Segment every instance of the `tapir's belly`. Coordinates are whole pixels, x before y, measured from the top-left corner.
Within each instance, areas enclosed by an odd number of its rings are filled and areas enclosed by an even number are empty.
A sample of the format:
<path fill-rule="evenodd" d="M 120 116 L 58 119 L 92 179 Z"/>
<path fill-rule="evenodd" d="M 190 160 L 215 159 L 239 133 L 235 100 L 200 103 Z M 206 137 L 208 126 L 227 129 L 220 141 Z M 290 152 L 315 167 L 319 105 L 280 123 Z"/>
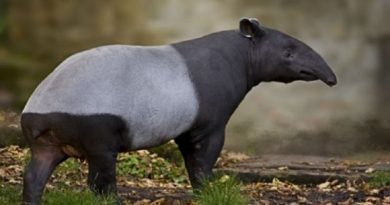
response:
<path fill-rule="evenodd" d="M 198 103 L 194 87 L 189 76 L 185 62 L 175 49 L 169 46 L 151 47 L 118 46 L 102 47 L 77 54 L 69 58 L 56 68 L 38 87 L 30 98 L 23 112 L 28 113 L 51 113 L 56 112 L 79 115 L 113 114 L 125 120 L 128 127 L 131 149 L 138 149 L 157 145 L 167 141 L 177 136 L 191 127 L 196 117 L 198 110 Z"/>

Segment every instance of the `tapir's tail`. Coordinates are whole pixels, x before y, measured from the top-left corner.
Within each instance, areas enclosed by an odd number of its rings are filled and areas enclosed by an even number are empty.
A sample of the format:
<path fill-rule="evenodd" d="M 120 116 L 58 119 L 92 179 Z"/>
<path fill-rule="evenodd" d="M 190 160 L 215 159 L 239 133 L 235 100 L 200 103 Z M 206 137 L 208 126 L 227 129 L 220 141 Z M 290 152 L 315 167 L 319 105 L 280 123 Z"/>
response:
<path fill-rule="evenodd" d="M 49 130 L 49 123 L 44 115 L 37 114 L 33 113 L 23 113 L 21 117 L 21 125 L 24 136 L 29 140 L 28 138 L 36 139 L 44 133 Z"/>

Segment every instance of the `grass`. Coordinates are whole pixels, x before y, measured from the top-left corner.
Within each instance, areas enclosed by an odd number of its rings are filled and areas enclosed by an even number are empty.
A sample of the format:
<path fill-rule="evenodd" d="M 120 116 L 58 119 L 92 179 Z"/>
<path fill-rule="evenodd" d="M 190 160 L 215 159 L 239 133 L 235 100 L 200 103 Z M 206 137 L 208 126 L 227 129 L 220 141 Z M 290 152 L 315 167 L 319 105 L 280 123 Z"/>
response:
<path fill-rule="evenodd" d="M 202 184 L 202 189 L 196 190 L 194 192 L 194 198 L 196 203 L 200 205 L 245 205 L 248 203 L 248 199 L 246 196 L 242 195 L 240 190 L 242 185 L 234 176 L 222 175 L 224 176 L 216 177 L 210 180 L 205 180 Z"/>
<path fill-rule="evenodd" d="M 3 185 L 1 185 L 0 188 L 0 205 L 4 205 L 15 204 L 19 203 L 21 200 L 21 191 L 22 191 L 21 187 L 12 186 L 8 185 L 7 186 Z"/>
<path fill-rule="evenodd" d="M 73 171 L 77 170 L 80 166 L 80 162 L 76 159 L 74 158 L 70 158 L 68 159 L 62 163 L 56 168 L 56 172 L 63 173 L 67 172 L 68 171 Z"/>
<path fill-rule="evenodd" d="M 371 176 L 372 177 L 369 182 L 369 185 L 375 188 L 385 187 L 386 186 L 390 186 L 390 172 L 388 171 L 376 171 L 378 172 L 374 172 Z"/>
<path fill-rule="evenodd" d="M 86 205 L 106 205 L 115 204 L 116 200 L 116 196 L 102 197 L 98 197 L 96 196 L 91 192 L 87 190 L 76 191 L 66 190 L 54 190 L 52 191 L 48 191 L 43 197 L 43 205 L 67 205 L 71 204 Z"/>
<path fill-rule="evenodd" d="M 71 204 L 84 205 L 108 205 L 115 204 L 116 200 L 116 196 L 102 197 L 98 197 L 88 190 L 60 189 L 54 190 L 49 190 L 44 193 L 42 201 L 42 205 L 67 205 Z M 21 194 L 22 188 L 15 186 L 8 185 L 0 187 L 0 205 L 19 204 L 22 198 Z"/>

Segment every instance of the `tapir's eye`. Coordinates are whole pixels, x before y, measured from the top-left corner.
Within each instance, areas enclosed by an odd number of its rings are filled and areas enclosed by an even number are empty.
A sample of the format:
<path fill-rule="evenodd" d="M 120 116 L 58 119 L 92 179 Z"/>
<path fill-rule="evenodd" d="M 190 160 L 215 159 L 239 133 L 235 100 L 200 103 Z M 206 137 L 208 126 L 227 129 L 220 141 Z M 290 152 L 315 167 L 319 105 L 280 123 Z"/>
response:
<path fill-rule="evenodd" d="M 289 58 L 293 58 L 294 57 L 293 52 L 291 48 L 286 48 L 288 49 L 285 49 L 284 53 L 284 57 Z"/>

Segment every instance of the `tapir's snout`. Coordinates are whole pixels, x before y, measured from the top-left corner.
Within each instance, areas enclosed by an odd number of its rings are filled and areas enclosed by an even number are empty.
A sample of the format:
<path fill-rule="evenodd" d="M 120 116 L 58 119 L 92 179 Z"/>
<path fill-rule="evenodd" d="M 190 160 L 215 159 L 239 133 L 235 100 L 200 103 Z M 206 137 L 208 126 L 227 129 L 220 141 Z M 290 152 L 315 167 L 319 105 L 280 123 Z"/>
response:
<path fill-rule="evenodd" d="M 331 87 L 337 84 L 337 78 L 335 74 L 330 67 L 322 57 L 314 51 L 310 50 L 310 51 L 306 57 L 308 60 L 306 65 L 307 65 L 304 70 L 307 70 L 306 75 L 310 74 L 320 80 L 326 84 Z"/>
<path fill-rule="evenodd" d="M 317 67 L 314 69 L 304 69 L 300 70 L 298 75 L 301 80 L 310 81 L 316 80 L 320 80 L 326 84 L 331 87 L 337 84 L 337 78 L 333 71 L 330 68 L 330 67 L 325 64 L 327 66 L 321 66 Z"/>
<path fill-rule="evenodd" d="M 324 66 L 323 66 L 321 70 L 318 73 L 318 78 L 323 82 L 329 86 L 331 87 L 336 85 L 337 83 L 337 78 L 333 71 L 331 69 L 328 65 Z"/>
<path fill-rule="evenodd" d="M 335 75 L 333 77 L 329 78 L 328 79 L 324 81 L 327 85 L 331 87 L 337 84 L 337 79 Z"/>

